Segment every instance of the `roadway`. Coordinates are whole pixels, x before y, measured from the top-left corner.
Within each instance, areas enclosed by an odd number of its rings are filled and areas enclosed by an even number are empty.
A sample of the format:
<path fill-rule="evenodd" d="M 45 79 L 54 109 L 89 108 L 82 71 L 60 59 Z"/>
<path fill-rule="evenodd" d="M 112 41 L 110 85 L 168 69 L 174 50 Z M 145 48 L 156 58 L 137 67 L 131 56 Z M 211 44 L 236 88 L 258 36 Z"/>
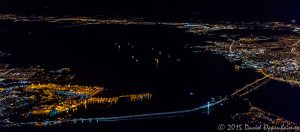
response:
<path fill-rule="evenodd" d="M 119 116 L 109 117 L 89 118 L 81 118 L 67 119 L 54 121 L 34 122 L 18 123 L 8 124 L 5 126 L 3 127 L 20 126 L 36 125 L 40 124 L 41 126 L 45 126 L 59 124 L 64 122 L 68 123 L 71 122 L 75 123 L 94 122 L 113 122 L 127 120 L 145 120 L 149 119 L 166 118 L 176 117 L 180 115 L 187 114 L 194 112 L 200 111 L 204 109 L 208 109 L 216 105 L 222 104 L 222 102 L 224 102 L 229 98 L 224 98 L 215 102 L 211 102 L 205 105 L 200 106 L 192 109 L 182 110 L 177 111 L 161 112 L 155 113 L 139 114 L 133 115 Z"/>

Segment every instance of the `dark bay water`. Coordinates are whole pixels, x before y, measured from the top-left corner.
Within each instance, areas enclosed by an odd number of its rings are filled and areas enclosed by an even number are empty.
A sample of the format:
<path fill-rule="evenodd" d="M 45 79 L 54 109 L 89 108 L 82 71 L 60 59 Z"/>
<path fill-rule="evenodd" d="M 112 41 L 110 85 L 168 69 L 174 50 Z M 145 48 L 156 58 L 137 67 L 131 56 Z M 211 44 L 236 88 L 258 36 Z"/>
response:
<path fill-rule="evenodd" d="M 175 27 L 158 25 L 154 26 L 134 25 L 96 25 L 72 27 L 64 27 L 57 25 L 53 25 L 42 23 L 20 23 L 12 24 L 2 23 L 0 27 L 4 29 L 0 31 L 1 44 L 0 48 L 14 55 L 9 58 L 1 60 L 5 63 L 9 63 L 15 66 L 38 65 L 49 69 L 53 69 L 63 67 L 70 67 L 75 74 L 75 79 L 72 83 L 84 85 L 100 85 L 108 89 L 102 96 L 114 96 L 125 94 L 145 92 L 149 92 L 153 94 L 153 98 L 149 102 L 128 106 L 116 106 L 115 110 L 105 110 L 115 114 L 134 113 L 140 113 L 156 111 L 167 111 L 171 110 L 192 108 L 199 105 L 202 105 L 212 97 L 224 96 L 230 94 L 235 90 L 254 80 L 258 77 L 255 72 L 248 70 L 243 70 L 240 72 L 234 72 L 234 64 L 230 63 L 222 57 L 205 53 L 195 54 L 183 48 L 185 44 L 200 44 L 206 38 L 202 36 L 195 36 Z M 157 57 L 159 60 L 159 65 L 154 64 Z M 86 116 L 94 116 L 92 112 Z"/>
<path fill-rule="evenodd" d="M 299 124 L 300 122 L 300 115 L 299 110 L 300 112 L 300 106 L 298 105 L 300 102 L 300 95 L 299 97 L 300 92 L 300 88 L 286 83 L 275 81 L 270 81 L 268 84 L 249 95 L 249 98 L 252 104 L 253 105 L 263 109 L 264 110 L 284 118 L 288 120 Z"/>

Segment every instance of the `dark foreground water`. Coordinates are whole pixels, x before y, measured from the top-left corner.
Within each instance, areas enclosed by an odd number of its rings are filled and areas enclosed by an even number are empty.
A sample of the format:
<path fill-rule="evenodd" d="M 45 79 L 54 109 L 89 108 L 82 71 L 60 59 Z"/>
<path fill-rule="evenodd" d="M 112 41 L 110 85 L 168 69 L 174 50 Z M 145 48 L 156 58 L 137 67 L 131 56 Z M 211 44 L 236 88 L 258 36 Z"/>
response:
<path fill-rule="evenodd" d="M 104 109 L 92 106 L 87 110 L 83 110 L 74 117 L 88 117 L 133 114 L 160 111 L 168 111 L 192 108 L 206 103 L 212 97 L 224 96 L 230 94 L 235 90 L 254 80 L 258 77 L 253 71 L 243 70 L 240 72 L 234 72 L 234 64 L 231 64 L 222 57 L 203 53 L 195 54 L 183 48 L 185 44 L 201 44 L 206 38 L 203 36 L 195 36 L 184 31 L 170 26 L 155 26 L 133 25 L 129 26 L 121 25 L 96 25 L 72 27 L 64 27 L 57 25 L 53 25 L 42 23 L 1 23 L 0 37 L 1 41 L 0 48 L 12 54 L 10 58 L 2 59 L 2 63 L 9 63 L 17 66 L 40 65 L 45 68 L 52 69 L 63 67 L 70 67 L 77 77 L 72 83 L 84 85 L 100 85 L 109 90 L 102 95 L 105 96 L 113 96 L 132 93 L 149 92 L 153 94 L 153 98 L 148 102 L 126 105 L 121 104 L 112 108 Z M 155 59 L 159 59 L 159 64 L 155 64 Z"/>
<path fill-rule="evenodd" d="M 286 83 L 275 81 L 270 81 L 268 84 L 256 91 L 249 95 L 249 98 L 254 106 L 261 108 L 266 111 L 282 117 L 288 120 L 299 124 L 300 122 L 300 115 L 299 110 L 300 112 L 300 106 L 298 105 L 300 102 L 300 95 L 299 97 L 300 92 L 300 88 Z"/>

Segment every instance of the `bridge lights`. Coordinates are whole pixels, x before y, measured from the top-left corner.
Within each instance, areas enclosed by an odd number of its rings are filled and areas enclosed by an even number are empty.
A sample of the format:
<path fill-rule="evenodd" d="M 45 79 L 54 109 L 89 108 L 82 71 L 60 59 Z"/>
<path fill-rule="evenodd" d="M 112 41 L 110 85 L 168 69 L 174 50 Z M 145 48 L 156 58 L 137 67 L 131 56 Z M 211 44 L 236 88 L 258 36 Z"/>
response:
<path fill-rule="evenodd" d="M 210 112 L 210 102 L 207 102 L 207 113 L 209 116 Z"/>

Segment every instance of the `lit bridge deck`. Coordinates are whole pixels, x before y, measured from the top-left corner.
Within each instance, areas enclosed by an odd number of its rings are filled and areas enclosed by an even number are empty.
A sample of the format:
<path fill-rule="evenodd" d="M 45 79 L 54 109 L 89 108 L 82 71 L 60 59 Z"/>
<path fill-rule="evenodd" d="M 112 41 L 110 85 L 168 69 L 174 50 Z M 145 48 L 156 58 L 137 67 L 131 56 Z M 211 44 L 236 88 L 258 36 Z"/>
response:
<path fill-rule="evenodd" d="M 207 109 L 209 109 L 209 108 L 222 103 L 223 102 L 227 100 L 227 98 L 223 98 L 215 102 L 209 103 L 205 105 L 197 107 L 192 109 L 175 111 L 165 112 L 151 113 L 145 114 L 141 114 L 122 116 L 109 117 L 89 118 L 80 118 L 68 119 L 53 121 L 36 122 L 16 123 L 6 125 L 7 127 L 14 126 L 20 126 L 35 125 L 40 124 L 43 126 L 53 125 L 63 123 L 72 123 L 97 122 L 112 122 L 130 120 L 146 120 L 150 119 L 167 118 L 176 117 L 182 115 Z"/>

